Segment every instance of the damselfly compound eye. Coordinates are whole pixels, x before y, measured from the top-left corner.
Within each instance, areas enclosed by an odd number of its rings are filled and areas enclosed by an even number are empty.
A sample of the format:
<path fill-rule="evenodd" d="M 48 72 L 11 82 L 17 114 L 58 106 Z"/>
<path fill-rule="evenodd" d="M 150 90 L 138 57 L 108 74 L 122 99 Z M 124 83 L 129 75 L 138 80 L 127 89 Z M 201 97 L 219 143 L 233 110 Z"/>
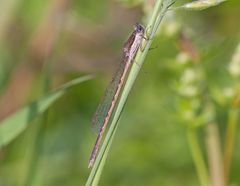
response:
<path fill-rule="evenodd" d="M 139 33 L 139 32 L 143 32 L 144 30 L 143 26 L 141 24 L 137 23 L 135 25 L 135 31 Z"/>

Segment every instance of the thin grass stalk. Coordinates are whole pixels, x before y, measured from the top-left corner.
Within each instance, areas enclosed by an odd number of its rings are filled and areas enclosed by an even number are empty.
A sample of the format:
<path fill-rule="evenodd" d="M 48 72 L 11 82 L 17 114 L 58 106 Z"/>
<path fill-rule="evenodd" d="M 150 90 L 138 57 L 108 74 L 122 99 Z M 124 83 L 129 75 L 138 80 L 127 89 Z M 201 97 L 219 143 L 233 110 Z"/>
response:
<path fill-rule="evenodd" d="M 11 22 L 15 13 L 16 9 L 18 5 L 21 1 L 19 0 L 9 0 L 7 1 L 1 1 L 0 4 L 0 43 L 2 43 L 2 39 L 3 40 L 7 38 L 6 35 L 5 35 L 9 28 L 10 25 L 11 27 Z"/>
<path fill-rule="evenodd" d="M 207 151 L 208 156 L 209 168 L 211 183 L 212 186 L 225 186 L 224 174 L 223 167 L 223 163 L 221 149 L 219 133 L 218 127 L 216 123 L 214 122 L 210 122 L 212 123 L 207 124 L 206 128 L 207 132 L 207 137 L 206 141 Z"/>
<path fill-rule="evenodd" d="M 148 33 L 147 33 L 146 37 L 150 39 L 148 39 L 143 41 L 143 46 L 144 46 L 143 50 L 139 50 L 137 54 L 134 62 L 130 71 L 121 95 L 119 99 L 119 102 L 115 110 L 111 123 L 109 124 L 110 126 L 105 138 L 103 144 L 100 149 L 94 165 L 91 171 L 87 181 L 86 184 L 87 186 L 94 185 L 92 186 L 98 185 L 98 184 L 109 150 L 118 126 L 118 121 L 129 94 L 138 75 L 138 74 L 147 54 L 152 42 L 152 38 L 153 38 L 162 20 L 168 9 L 169 5 L 173 3 L 175 1 L 173 0 L 158 0 L 155 5 L 154 8 L 153 13 L 149 21 L 147 28 Z"/>
<path fill-rule="evenodd" d="M 208 173 L 207 169 L 203 156 L 203 154 L 200 147 L 197 135 L 196 128 L 189 127 L 187 132 L 188 136 L 188 141 L 190 148 L 193 159 L 196 169 L 197 173 L 200 183 L 201 186 L 210 186 Z"/>
<path fill-rule="evenodd" d="M 237 108 L 232 108 L 229 112 L 226 134 L 224 148 L 224 176 L 226 184 L 228 183 L 229 178 L 229 174 L 232 160 L 232 156 L 234 147 L 234 140 L 236 135 L 236 131 L 238 119 L 239 111 Z"/>
<path fill-rule="evenodd" d="M 36 177 L 37 173 L 37 171 L 40 161 L 40 155 L 42 154 L 44 147 L 45 134 L 47 126 L 48 110 L 47 110 L 39 120 L 36 132 L 36 134 L 33 151 L 30 158 L 32 158 L 31 159 L 26 180 L 25 186 L 32 186 Z M 50 89 L 51 73 L 51 60 L 47 60 L 43 69 L 43 90 L 42 94 L 45 95 Z"/>

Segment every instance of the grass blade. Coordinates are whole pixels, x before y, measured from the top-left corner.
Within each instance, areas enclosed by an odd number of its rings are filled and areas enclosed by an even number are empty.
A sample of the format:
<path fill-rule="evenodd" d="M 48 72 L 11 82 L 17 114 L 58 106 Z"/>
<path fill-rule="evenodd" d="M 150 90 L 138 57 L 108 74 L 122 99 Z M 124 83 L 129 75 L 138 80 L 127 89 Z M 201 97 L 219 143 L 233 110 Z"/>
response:
<path fill-rule="evenodd" d="M 191 11 L 200 10 L 204 10 L 211 7 L 216 6 L 228 0 L 197 0 L 199 1 L 195 1 L 193 2 L 187 3 L 179 7 L 174 8 L 176 11 L 176 9 L 187 10 L 193 10 Z"/>
<path fill-rule="evenodd" d="M 41 114 L 47 109 L 58 99 L 65 94 L 67 90 L 73 86 L 93 78 L 94 77 L 90 75 L 82 77 L 78 78 L 77 78 L 63 85 L 54 91 L 42 97 L 38 100 L 29 104 L 0 122 L 0 147 L 7 145 L 9 143 L 25 130 L 31 121 Z"/>

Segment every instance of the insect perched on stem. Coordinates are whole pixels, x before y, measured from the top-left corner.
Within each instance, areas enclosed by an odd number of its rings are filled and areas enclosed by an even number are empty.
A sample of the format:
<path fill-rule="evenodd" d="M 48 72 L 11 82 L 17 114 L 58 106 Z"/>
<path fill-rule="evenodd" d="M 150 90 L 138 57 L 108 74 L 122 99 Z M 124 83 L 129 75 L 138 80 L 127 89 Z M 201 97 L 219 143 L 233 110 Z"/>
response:
<path fill-rule="evenodd" d="M 129 71 L 129 68 L 134 60 L 134 59 L 144 37 L 144 30 L 145 30 L 143 26 L 137 23 L 138 24 L 135 24 L 134 30 L 124 45 L 123 52 L 123 59 L 119 66 L 119 67 L 114 76 L 107 89 L 106 90 L 104 97 L 102 101 L 98 107 L 94 116 L 92 122 L 94 126 L 101 126 L 98 128 L 100 128 L 94 147 L 91 154 L 88 167 L 92 167 L 95 161 L 103 135 L 114 109 L 117 104 L 118 99 Z"/>

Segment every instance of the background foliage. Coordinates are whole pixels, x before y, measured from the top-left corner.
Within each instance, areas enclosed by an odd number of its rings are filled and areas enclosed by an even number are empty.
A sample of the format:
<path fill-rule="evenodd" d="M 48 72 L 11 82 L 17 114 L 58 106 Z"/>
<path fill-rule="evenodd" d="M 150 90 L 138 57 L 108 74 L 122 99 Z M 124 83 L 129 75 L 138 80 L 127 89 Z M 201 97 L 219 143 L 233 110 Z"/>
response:
<path fill-rule="evenodd" d="M 96 137 L 91 128 L 91 119 L 109 81 L 112 73 L 117 66 L 121 58 L 122 45 L 130 32 L 134 23 L 141 21 L 143 24 L 152 9 L 153 1 L 125 1 L 61 0 L 44 1 L 11 0 L 0 2 L 0 116 L 1 120 L 8 117 L 17 110 L 26 104 L 37 99 L 50 90 L 76 77 L 94 72 L 97 78 L 79 85 L 69 91 L 50 108 L 46 115 L 33 121 L 25 131 L 7 146 L 2 147 L 0 154 L 1 169 L 0 180 L 0 185 L 6 186 L 25 185 L 85 185 L 89 172 L 87 165 L 92 146 Z M 240 29 L 239 12 L 240 2 L 236 0 L 230 0 L 220 5 L 206 10 L 195 12 L 182 10 L 170 11 L 165 18 L 161 29 L 153 42 L 154 49 L 150 50 L 141 73 L 131 93 L 121 118 L 121 124 L 115 139 L 103 173 L 100 185 L 199 185 L 198 179 L 189 145 L 188 130 L 194 128 L 198 134 L 200 144 L 206 162 L 210 162 L 207 138 L 209 124 L 213 124 L 219 130 L 221 147 L 223 152 L 226 139 L 226 130 L 233 113 L 237 112 L 238 104 L 240 58 L 238 46 Z M 235 143 L 229 177 L 229 183 L 236 185 L 240 185 L 239 168 L 239 129 L 235 128 Z"/>

